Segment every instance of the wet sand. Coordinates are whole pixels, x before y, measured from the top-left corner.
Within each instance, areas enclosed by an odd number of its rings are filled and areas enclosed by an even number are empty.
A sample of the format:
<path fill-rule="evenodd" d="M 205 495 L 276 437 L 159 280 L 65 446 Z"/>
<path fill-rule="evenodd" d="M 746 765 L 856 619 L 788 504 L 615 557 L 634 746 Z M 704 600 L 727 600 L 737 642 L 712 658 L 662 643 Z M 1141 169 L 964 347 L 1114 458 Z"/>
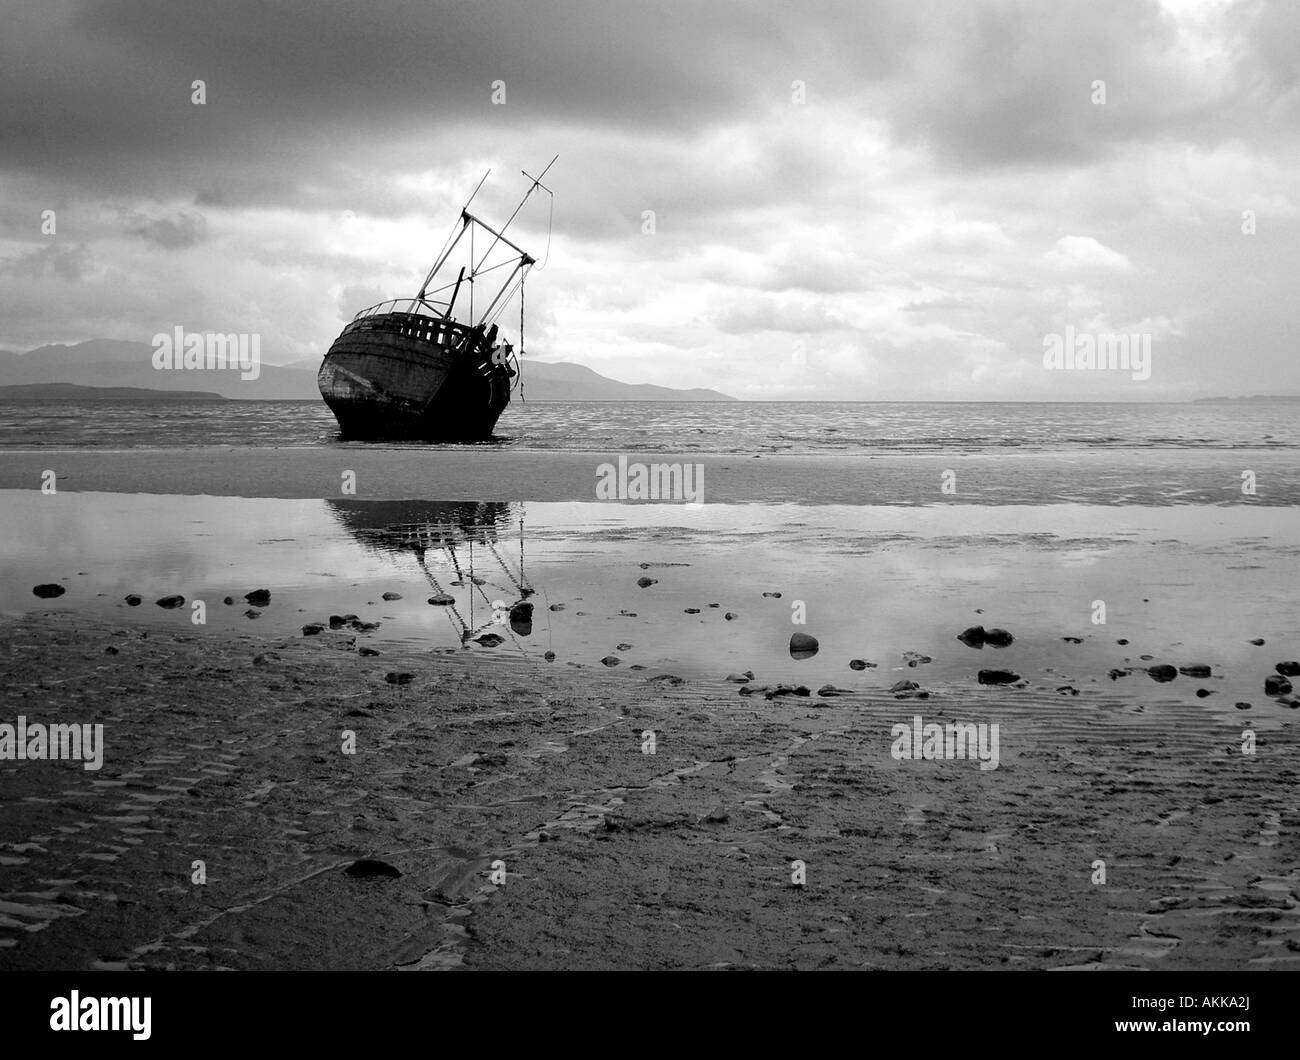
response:
<path fill-rule="evenodd" d="M 199 636 L 56 611 L 0 620 L 5 717 L 105 723 L 106 763 L 97 773 L 72 762 L 0 762 L 0 968 L 273 968 L 1295 968 L 1300 960 L 1300 859 L 1295 792 L 1300 768 L 1294 713 L 1258 732 L 1255 755 L 1240 753 L 1244 720 L 1211 713 L 1188 695 L 1064 697 L 1040 687 L 946 689 L 923 701 L 863 690 L 835 698 L 738 696 L 735 686 L 675 681 L 662 672 L 601 672 L 471 654 L 390 651 L 363 658 L 346 632 L 292 638 L 209 631 Z M 1004 735 L 998 769 L 967 761 L 897 761 L 890 756 L 891 726 L 920 713 L 929 721 L 1000 721 Z M 402 875 L 355 879 L 345 871 L 357 858 L 379 858 Z M 356 754 L 341 753 L 343 730 L 356 732 Z M 806 885 L 791 883 L 793 861 L 805 863 Z M 191 882 L 196 859 L 205 862 L 206 884 Z M 656 733 L 655 754 L 642 753 L 644 731 Z M 388 672 L 411 673 L 409 684 L 388 684 Z M 1106 862 L 1106 883 L 1094 883 L 1097 859 Z"/>
<path fill-rule="evenodd" d="M 904 505 L 923 504 L 1218 504 L 1263 507 L 1300 504 L 1300 465 L 1290 452 L 1261 449 L 1218 450 L 1094 450 L 928 455 L 754 456 L 640 452 L 623 454 L 636 463 L 691 463 L 704 465 L 704 502 Z M 89 449 L 6 450 L 0 458 L 0 489 L 40 490 L 44 471 L 54 471 L 59 490 L 277 498 L 343 497 L 343 472 L 355 473 L 355 497 L 364 499 L 471 498 L 486 501 L 596 501 L 597 467 L 618 460 L 619 452 L 531 452 L 482 449 L 468 459 L 463 451 L 352 445 L 308 448 L 217 447 L 111 450 Z M 1242 470 L 1256 473 L 1255 494 L 1242 494 Z M 955 471 L 955 493 L 943 492 L 943 471 Z"/>

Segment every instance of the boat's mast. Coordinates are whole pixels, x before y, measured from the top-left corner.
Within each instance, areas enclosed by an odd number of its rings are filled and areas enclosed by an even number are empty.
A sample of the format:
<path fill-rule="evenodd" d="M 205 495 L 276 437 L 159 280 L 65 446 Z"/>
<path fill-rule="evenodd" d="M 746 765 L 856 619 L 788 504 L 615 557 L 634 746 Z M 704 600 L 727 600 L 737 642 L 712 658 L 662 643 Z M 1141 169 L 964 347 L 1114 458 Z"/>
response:
<path fill-rule="evenodd" d="M 461 227 L 449 244 L 445 244 L 444 249 L 437 258 L 432 268 L 426 276 L 417 297 L 419 301 L 424 301 L 429 284 L 465 232 L 467 225 L 467 210 L 490 174 L 490 167 L 479 182 L 462 208 L 460 219 Z"/>
<path fill-rule="evenodd" d="M 539 187 L 550 192 L 550 189 L 541 184 L 541 180 L 558 159 L 558 153 L 537 178 L 533 178 L 523 171 L 523 175 L 533 182 L 509 218 L 499 231 L 494 233 L 495 237 L 492 243 L 477 264 L 473 264 L 472 273 L 476 273 L 498 241 L 504 241 L 515 249 L 519 249 L 507 240 L 504 240 L 504 233 L 522 209 L 533 192 Z"/>

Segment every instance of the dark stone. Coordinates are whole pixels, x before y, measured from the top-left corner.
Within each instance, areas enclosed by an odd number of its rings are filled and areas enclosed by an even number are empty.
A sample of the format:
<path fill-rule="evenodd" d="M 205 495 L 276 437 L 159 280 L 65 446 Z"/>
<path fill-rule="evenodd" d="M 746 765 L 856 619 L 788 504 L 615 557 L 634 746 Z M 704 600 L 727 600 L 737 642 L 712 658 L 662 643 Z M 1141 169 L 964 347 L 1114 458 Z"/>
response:
<path fill-rule="evenodd" d="M 978 675 L 978 683 L 988 685 L 1000 685 L 1013 683 L 1020 679 L 1019 675 L 1007 670 L 979 670 Z"/>
<path fill-rule="evenodd" d="M 1211 675 L 1211 666 L 1203 664 L 1192 664 L 1184 667 L 1179 667 L 1179 673 L 1185 676 L 1195 678 L 1209 678 Z"/>
<path fill-rule="evenodd" d="M 1064 642 L 1075 644 L 1081 644 L 1083 638 L 1071 636 L 1065 636 L 1061 638 Z"/>
<path fill-rule="evenodd" d="M 914 668 L 920 665 L 932 662 L 932 658 L 921 653 L 909 650 L 902 652 L 902 658 L 910 668 Z"/>
<path fill-rule="evenodd" d="M 497 634 L 489 632 L 475 639 L 477 643 L 485 647 L 494 647 L 498 646 L 504 642 L 504 638 Z"/>
<path fill-rule="evenodd" d="M 765 598 L 771 598 L 780 599 L 783 595 L 779 592 L 765 592 L 761 595 Z"/>
<path fill-rule="evenodd" d="M 1287 662 L 1280 662 L 1275 665 L 1275 669 L 1279 675 L 1291 677 L 1300 675 L 1300 662 L 1292 661 Z"/>
<path fill-rule="evenodd" d="M 816 694 L 820 697 L 827 698 L 833 698 L 852 691 L 847 689 L 840 689 L 835 686 L 828 684 L 818 689 Z"/>
<path fill-rule="evenodd" d="M 859 659 L 854 659 L 850 661 L 849 666 L 852 670 L 859 671 L 865 670 L 869 665 L 866 661 Z"/>
<path fill-rule="evenodd" d="M 390 672 L 385 675 L 385 681 L 390 684 L 399 685 L 409 684 L 413 679 L 413 674 L 406 672 Z"/>
<path fill-rule="evenodd" d="M 1247 702 L 1235 702 L 1235 708 L 1239 710 L 1247 710 L 1251 709 L 1251 704 Z"/>
<path fill-rule="evenodd" d="M 321 633 L 325 627 L 322 623 L 308 623 L 302 627 L 302 632 L 304 636 L 309 636 Z"/>
<path fill-rule="evenodd" d="M 138 594 L 133 593 L 127 595 L 124 599 L 127 604 L 133 607 L 142 605 L 142 597 Z"/>
<path fill-rule="evenodd" d="M 564 603 L 557 603 L 549 606 L 549 610 L 552 612 L 560 612 L 566 609 Z"/>
<path fill-rule="evenodd" d="M 270 590 L 264 589 L 258 589 L 245 594 L 244 598 L 251 606 L 258 607 L 265 607 L 269 605 L 271 598 Z"/>
<path fill-rule="evenodd" d="M 713 603 L 709 603 L 707 606 L 714 609 L 720 608 L 720 604 L 715 602 Z"/>
<path fill-rule="evenodd" d="M 380 628 L 381 622 L 371 622 L 355 620 L 350 623 L 351 628 L 360 632 L 368 632 Z"/>
<path fill-rule="evenodd" d="M 115 655 L 119 654 L 119 650 L 116 646 L 108 645 L 104 650 L 104 654 Z"/>
<path fill-rule="evenodd" d="M 1178 675 L 1178 671 L 1174 666 L 1167 664 L 1160 664 L 1150 667 L 1146 670 L 1147 674 L 1154 680 L 1161 683 L 1166 683 L 1175 680 Z"/>
<path fill-rule="evenodd" d="M 403 599 L 402 594 L 391 591 L 382 593 L 382 599 L 386 601 L 394 601 Z"/>
<path fill-rule="evenodd" d="M 1195 693 L 1198 698 L 1205 698 L 1216 693 L 1212 690 L 1203 688 L 1198 688 Z"/>
<path fill-rule="evenodd" d="M 359 879 L 392 878 L 398 878 L 403 875 L 398 869 L 386 862 L 376 859 L 360 859 L 351 864 L 345 871 L 348 876 Z"/>
<path fill-rule="evenodd" d="M 889 691 L 893 693 L 918 690 L 919 686 L 916 682 L 908 680 L 900 680 L 890 687 Z"/>
<path fill-rule="evenodd" d="M 328 625 L 331 630 L 338 630 L 343 628 L 347 623 L 346 617 L 339 615 L 331 615 L 328 620 Z"/>
<path fill-rule="evenodd" d="M 261 612 L 253 608 L 248 608 L 244 613 L 245 617 L 251 619 L 260 618 Z"/>
<path fill-rule="evenodd" d="M 264 666 L 269 665 L 272 660 L 271 656 L 265 653 L 260 653 L 255 655 L 252 661 L 253 665 L 258 666 Z"/>
<path fill-rule="evenodd" d="M 657 584 L 657 579 L 653 579 L 646 576 L 638 578 L 637 583 L 638 587 L 645 588 Z"/>
<path fill-rule="evenodd" d="M 358 653 L 360 656 L 369 657 L 379 656 L 381 654 L 378 650 L 371 647 L 366 647 L 364 646 L 358 649 Z"/>
<path fill-rule="evenodd" d="M 227 596 L 223 598 L 223 603 L 228 606 L 232 606 L 235 602 L 233 596 Z"/>
<path fill-rule="evenodd" d="M 731 621 L 739 617 L 738 615 L 732 612 L 728 611 L 724 617 L 726 621 Z"/>
<path fill-rule="evenodd" d="M 428 604 L 436 606 L 447 606 L 454 605 L 455 601 L 454 597 L 444 593 L 440 593 L 428 598 Z"/>
<path fill-rule="evenodd" d="M 744 673 L 730 673 L 723 679 L 729 683 L 744 684 L 752 680 L 755 676 L 751 670 Z"/>
<path fill-rule="evenodd" d="M 1278 698 L 1277 703 L 1292 709 L 1300 709 L 1300 698 L 1290 695 Z"/>
<path fill-rule="evenodd" d="M 683 613 L 690 614 L 700 614 L 701 610 L 698 608 L 686 608 Z"/>
<path fill-rule="evenodd" d="M 791 633 L 789 645 L 789 652 L 792 658 L 799 660 L 806 659 L 816 655 L 819 650 L 819 641 L 814 637 L 808 634 L 800 632 Z"/>
<path fill-rule="evenodd" d="M 47 583 L 34 586 L 32 591 L 36 597 L 44 599 L 56 598 L 62 595 L 66 592 L 66 588 L 60 585 L 52 583 Z"/>
<path fill-rule="evenodd" d="M 544 653 L 543 657 L 546 661 L 551 662 L 556 659 L 556 654 L 552 651 L 548 651 Z"/>
<path fill-rule="evenodd" d="M 969 647 L 981 649 L 986 645 L 997 647 L 1005 647 L 1013 643 L 1015 637 L 1006 630 L 997 628 L 986 630 L 981 626 L 972 626 L 957 635 L 957 639 Z"/>
<path fill-rule="evenodd" d="M 1110 670 L 1108 675 L 1112 681 L 1116 680 L 1122 677 L 1126 677 L 1130 675 L 1131 671 L 1124 669 L 1115 668 Z"/>
<path fill-rule="evenodd" d="M 1292 684 L 1284 676 L 1276 675 L 1269 675 L 1265 680 L 1265 695 L 1274 696 L 1286 695 L 1292 691 Z"/>
<path fill-rule="evenodd" d="M 608 655 L 600 660 L 605 667 L 612 667 L 620 665 L 621 660 L 617 657 L 612 655 Z"/>
<path fill-rule="evenodd" d="M 185 601 L 184 597 L 180 595 L 169 595 L 161 598 L 156 601 L 157 606 L 167 609 L 175 609 L 184 605 Z"/>
<path fill-rule="evenodd" d="M 1263 638 L 1255 638 L 1248 641 L 1251 644 L 1257 646 L 1264 646 L 1266 642 Z"/>
<path fill-rule="evenodd" d="M 615 650 L 620 651 L 627 651 L 632 649 L 634 645 L 627 643 L 621 643 L 617 645 Z"/>
<path fill-rule="evenodd" d="M 1125 646 L 1129 644 L 1129 639 L 1121 638 L 1116 641 L 1117 645 Z"/>

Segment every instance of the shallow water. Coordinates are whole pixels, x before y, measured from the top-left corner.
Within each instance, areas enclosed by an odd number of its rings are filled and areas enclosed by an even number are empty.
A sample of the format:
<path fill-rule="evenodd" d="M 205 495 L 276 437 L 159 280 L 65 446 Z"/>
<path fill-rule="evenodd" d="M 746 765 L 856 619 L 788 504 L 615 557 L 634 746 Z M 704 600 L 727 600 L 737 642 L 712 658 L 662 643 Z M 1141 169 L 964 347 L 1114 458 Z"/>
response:
<path fill-rule="evenodd" d="M 1140 701 L 1186 701 L 1227 718 L 1246 700 L 1262 725 L 1288 713 L 1261 692 L 1274 663 L 1300 656 L 1293 588 L 1277 576 L 1300 556 L 1300 511 L 1292 509 L 1059 505 L 976 507 L 803 506 L 774 504 L 683 506 L 564 503 L 294 500 L 3 491 L 0 513 L 0 612 L 70 608 L 200 636 L 207 630 L 299 636 L 302 625 L 352 613 L 377 630 L 324 632 L 384 651 L 396 647 L 530 657 L 539 664 L 600 667 L 610 655 L 629 668 L 720 682 L 727 672 L 753 670 L 758 682 L 882 690 L 908 679 L 937 694 L 960 688 L 1002 698 L 1015 693 L 976 685 L 980 668 L 1011 668 L 1038 690 Z M 1212 678 L 1157 684 L 1141 671 L 1112 680 L 1109 672 L 1158 663 L 1212 665 Z M 955 640 L 958 631 L 973 624 L 1009 629 L 1017 638 L 1010 648 L 975 650 Z M 813 633 L 822 647 L 810 660 L 791 659 L 787 642 L 794 631 Z M 531 628 L 512 627 L 501 611 L 523 598 L 535 604 Z M 250 619 L 244 593 L 269 588 L 272 602 Z M 36 599 L 32 586 L 57 581 L 69 590 L 56 600 Z M 185 607 L 166 611 L 153 602 L 173 592 L 187 598 Z M 930 656 L 933 661 L 909 668 L 906 650 Z M 426 602 L 437 591 L 455 598 L 450 608 Z M 193 623 L 195 600 L 205 604 L 205 624 Z M 856 657 L 877 665 L 861 672 L 847 666 Z M 477 642 L 490 632 L 504 638 L 495 648 Z M 123 602 L 129 592 L 145 597 L 137 608 Z"/>

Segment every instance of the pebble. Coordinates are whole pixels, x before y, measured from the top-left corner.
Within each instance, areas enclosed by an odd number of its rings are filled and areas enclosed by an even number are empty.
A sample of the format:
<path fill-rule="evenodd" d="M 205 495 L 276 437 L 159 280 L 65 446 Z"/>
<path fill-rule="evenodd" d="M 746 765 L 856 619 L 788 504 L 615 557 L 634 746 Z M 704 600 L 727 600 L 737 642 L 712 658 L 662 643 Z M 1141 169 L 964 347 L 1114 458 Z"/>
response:
<path fill-rule="evenodd" d="M 62 595 L 66 592 L 66 588 L 60 585 L 53 583 L 47 583 L 34 586 L 32 591 L 35 596 L 43 599 L 56 598 Z"/>
<path fill-rule="evenodd" d="M 183 606 L 185 602 L 185 598 L 180 595 L 169 595 L 161 598 L 156 601 L 157 606 L 167 609 L 174 609 Z"/>
<path fill-rule="evenodd" d="M 1012 671 L 1004 670 L 979 670 L 977 677 L 979 684 L 992 685 L 1008 684 L 1020 680 L 1020 676 Z"/>
<path fill-rule="evenodd" d="M 1179 668 L 1178 672 L 1185 676 L 1196 678 L 1209 678 L 1211 675 L 1211 666 L 1203 664 L 1192 664 L 1187 666 Z"/>
<path fill-rule="evenodd" d="M 371 647 L 366 647 L 364 646 L 358 649 L 358 653 L 360 656 L 369 657 L 380 656 L 380 651 Z"/>
<path fill-rule="evenodd" d="M 919 652 L 909 650 L 902 652 L 902 658 L 911 669 L 923 664 L 927 664 L 932 662 L 932 658 Z"/>
<path fill-rule="evenodd" d="M 1286 695 L 1292 691 L 1292 684 L 1284 676 L 1276 675 L 1269 675 L 1265 680 L 1265 695 L 1274 696 Z"/>
<path fill-rule="evenodd" d="M 600 660 L 605 667 L 612 667 L 620 665 L 621 660 L 617 657 L 612 655 L 608 655 Z"/>
<path fill-rule="evenodd" d="M 565 604 L 561 603 L 557 603 L 549 606 L 549 610 L 552 612 L 559 612 L 565 610 Z"/>
<path fill-rule="evenodd" d="M 1235 702 L 1235 708 L 1239 710 L 1247 710 L 1251 709 L 1251 704 L 1247 702 Z"/>
<path fill-rule="evenodd" d="M 1160 664 L 1150 667 L 1146 670 L 1147 674 L 1154 680 L 1161 683 L 1166 683 L 1175 680 L 1178 675 L 1178 671 L 1174 666 L 1167 664 Z"/>
<path fill-rule="evenodd" d="M 132 593 L 123 598 L 128 605 L 133 607 L 142 605 L 142 597 L 138 594 Z"/>
<path fill-rule="evenodd" d="M 919 686 L 916 682 L 908 680 L 902 680 L 895 683 L 889 690 L 892 693 L 917 690 Z"/>
<path fill-rule="evenodd" d="M 270 591 L 266 589 L 257 589 L 245 594 L 245 599 L 252 607 L 265 607 L 269 605 L 271 597 Z"/>
<path fill-rule="evenodd" d="M 436 594 L 428 598 L 428 604 L 436 606 L 449 606 L 455 604 L 455 598 L 447 594 Z"/>
<path fill-rule="evenodd" d="M 1275 669 L 1278 674 L 1285 676 L 1296 676 L 1300 675 L 1300 662 L 1292 661 L 1287 662 L 1280 662 L 1276 664 Z"/>
<path fill-rule="evenodd" d="M 730 621 L 734 620 L 740 616 L 735 613 L 729 611 L 724 615 L 725 620 Z"/>
<path fill-rule="evenodd" d="M 791 633 L 789 644 L 789 652 L 792 658 L 800 660 L 812 657 L 819 651 L 819 641 L 814 636 L 800 632 Z"/>
<path fill-rule="evenodd" d="M 973 626 L 966 629 L 957 635 L 957 639 L 972 648 L 981 649 L 985 644 L 997 647 L 1006 647 L 1014 641 L 1014 636 L 1007 631 L 999 628 L 986 630 L 981 626 Z"/>
<path fill-rule="evenodd" d="M 645 588 L 657 584 L 657 579 L 650 578 L 646 576 L 638 578 L 637 583 L 638 587 Z"/>
<path fill-rule="evenodd" d="M 322 633 L 325 627 L 323 623 L 308 623 L 302 627 L 302 632 L 305 637 Z"/>
<path fill-rule="evenodd" d="M 386 878 L 398 878 L 403 875 L 398 869 L 386 862 L 376 859 L 360 859 L 351 864 L 344 872 L 351 877 L 361 879 Z"/>
<path fill-rule="evenodd" d="M 1266 642 L 1263 638 L 1255 638 L 1248 641 L 1251 644 L 1257 646 L 1264 646 Z"/>
<path fill-rule="evenodd" d="M 496 647 L 504 642 L 504 638 L 497 634 L 488 632 L 477 638 L 475 638 L 476 642 L 486 647 Z"/>
<path fill-rule="evenodd" d="M 744 684 L 754 679 L 754 675 L 752 671 L 747 671 L 744 673 L 730 673 L 723 679 L 729 683 Z"/>
<path fill-rule="evenodd" d="M 875 668 L 875 664 L 873 664 L 861 659 L 854 659 L 850 661 L 849 666 L 852 670 L 861 671 L 870 668 Z"/>
<path fill-rule="evenodd" d="M 252 619 L 260 618 L 261 611 L 249 607 L 244 613 L 245 617 Z"/>
<path fill-rule="evenodd" d="M 783 595 L 779 592 L 765 592 L 761 595 L 765 598 L 771 598 L 780 599 Z"/>
<path fill-rule="evenodd" d="M 556 653 L 548 650 L 548 651 L 544 653 L 543 657 L 545 661 L 551 662 L 556 659 Z"/>
<path fill-rule="evenodd" d="M 394 601 L 403 599 L 402 594 L 391 591 L 382 593 L 382 599 L 386 601 Z"/>
<path fill-rule="evenodd" d="M 698 608 L 687 608 L 683 610 L 685 614 L 700 614 L 701 610 Z"/>
<path fill-rule="evenodd" d="M 399 685 L 409 684 L 413 679 L 413 674 L 406 672 L 388 672 L 385 676 L 385 681 L 390 684 Z"/>

